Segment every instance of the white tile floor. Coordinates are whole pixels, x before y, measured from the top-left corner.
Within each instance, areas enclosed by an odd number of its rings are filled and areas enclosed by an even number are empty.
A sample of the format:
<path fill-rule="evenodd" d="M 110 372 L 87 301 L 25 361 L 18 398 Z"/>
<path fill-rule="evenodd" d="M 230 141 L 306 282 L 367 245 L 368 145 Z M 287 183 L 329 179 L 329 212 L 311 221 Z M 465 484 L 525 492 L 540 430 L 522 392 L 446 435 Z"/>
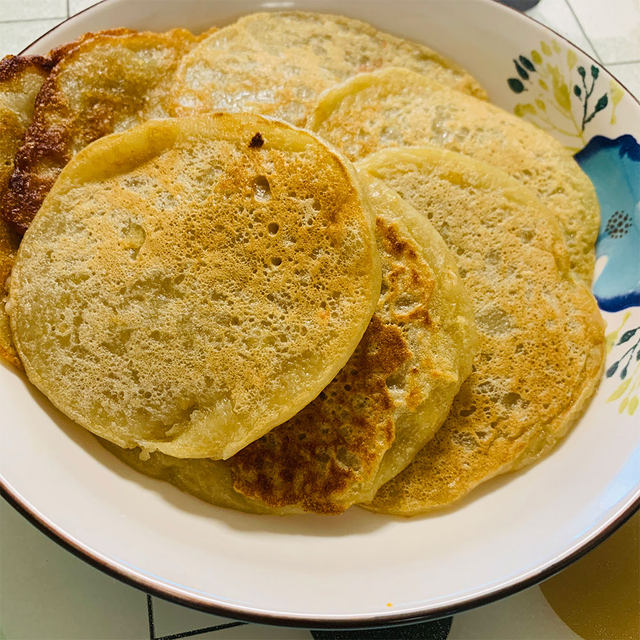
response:
<path fill-rule="evenodd" d="M 637 97 L 640 98 L 640 62 L 633 62 L 631 63 L 608 64 L 607 67 L 618 80 Z"/>
<path fill-rule="evenodd" d="M 58 24 L 62 18 L 22 21 L 1 21 L 6 14 L 0 13 L 0 58 L 9 53 L 17 54 L 34 40 Z"/>
<path fill-rule="evenodd" d="M 0 515 L 2 543 L 0 547 L 0 637 L 21 640 L 86 640 L 89 629 L 108 629 L 108 633 L 96 637 L 130 640 L 148 637 L 146 617 L 142 614 L 146 609 L 146 596 L 141 592 L 101 573 L 48 539 L 0 498 Z M 61 603 L 65 605 L 62 612 Z"/>
<path fill-rule="evenodd" d="M 623 62 L 640 61 L 640 2 L 636 0 L 598 0 L 594 1 L 582 0 L 568 0 L 570 5 L 604 64 Z"/>
<path fill-rule="evenodd" d="M 595 50 L 567 0 L 540 0 L 539 4 L 527 13 L 538 21 L 551 27 L 593 57 L 599 60 L 598 54 Z"/>
<path fill-rule="evenodd" d="M 72 15 L 87 8 L 92 5 L 97 1 L 95 0 L 68 0 L 69 8 L 69 14 Z"/>
<path fill-rule="evenodd" d="M 19 21 L 55 18 L 61 19 L 68 16 L 66 0 L 27 0 L 19 2 L 15 0 L 0 0 L 0 20 L 4 20 L 9 19 Z"/>

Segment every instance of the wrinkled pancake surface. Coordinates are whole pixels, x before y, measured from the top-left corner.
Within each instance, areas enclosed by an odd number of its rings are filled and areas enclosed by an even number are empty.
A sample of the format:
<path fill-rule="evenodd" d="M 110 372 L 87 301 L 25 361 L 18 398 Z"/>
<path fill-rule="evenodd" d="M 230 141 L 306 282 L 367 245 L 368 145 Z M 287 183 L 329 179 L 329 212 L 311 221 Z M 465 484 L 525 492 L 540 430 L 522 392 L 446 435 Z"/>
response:
<path fill-rule="evenodd" d="M 308 511 L 339 514 L 356 501 L 371 499 L 379 486 L 406 466 L 444 420 L 459 386 L 470 371 L 476 341 L 471 306 L 462 286 L 453 257 L 427 220 L 378 182 L 370 182 L 369 198 L 376 211 L 376 237 L 382 263 L 382 291 L 377 309 L 355 353 L 323 392 L 297 415 L 225 461 L 177 460 L 154 453 L 149 461 L 140 460 L 138 452 L 114 451 L 121 459 L 142 472 L 166 480 L 214 504 L 256 512 L 289 513 Z"/>
<path fill-rule="evenodd" d="M 309 121 L 310 128 L 340 148 L 353 160 L 364 157 L 380 148 L 429 144 L 466 154 L 500 168 L 536 192 L 544 204 L 553 210 L 561 225 L 570 254 L 572 269 L 585 283 L 590 284 L 595 261 L 594 246 L 599 230 L 599 206 L 593 185 L 566 149 L 548 133 L 492 104 L 452 90 L 408 69 L 383 69 L 376 72 L 357 76 L 324 94 Z"/>
<path fill-rule="evenodd" d="M 292 11 L 250 14 L 204 39 L 182 60 L 173 91 L 175 116 L 215 110 L 250 111 L 282 118 L 295 124 L 303 124 L 320 92 L 354 74 L 390 65 L 405 66 L 455 88 L 486 99 L 486 93 L 469 74 L 457 65 L 423 45 L 401 39 L 379 31 L 366 23 L 340 16 Z"/>
<path fill-rule="evenodd" d="M 125 132 L 100 139 L 75 156 L 60 176 L 22 241 L 11 280 L 9 307 L 13 338 L 30 380 L 62 411 L 86 428 L 120 446 L 159 450 L 177 457 L 227 458 L 300 410 L 325 387 L 353 353 L 373 314 L 380 290 L 380 270 L 373 231 L 373 214 L 362 196 L 353 168 L 313 135 L 277 121 L 246 114 L 219 114 L 209 117 L 155 120 Z"/>
<path fill-rule="evenodd" d="M 598 386 L 605 356 L 603 322 L 592 294 L 571 276 L 561 235 L 552 217 L 541 207 L 535 195 L 502 172 L 462 155 L 432 148 L 401 148 L 379 151 L 359 163 L 359 168 L 386 183 L 430 220 L 457 257 L 460 273 L 473 301 L 481 343 L 472 374 L 463 385 L 443 426 L 404 471 L 382 487 L 370 507 L 374 510 L 402 515 L 411 515 L 447 505 L 491 477 L 529 464 L 549 451 L 579 418 Z"/>
<path fill-rule="evenodd" d="M 151 118 L 166 117 L 170 84 L 179 60 L 197 40 L 194 36 L 182 28 L 163 33 L 139 32 L 120 29 L 87 35 L 59 51 L 57 63 L 44 84 L 37 98 L 32 122 L 15 159 L 15 165 L 1 212 L 3 217 L 20 233 L 24 233 L 60 172 L 73 155 L 93 141 L 107 134 L 124 130 Z"/>
<path fill-rule="evenodd" d="M 22 142 L 33 115 L 34 103 L 37 95 L 53 64 L 52 59 L 36 56 L 7 56 L 0 61 L 0 206 L 13 169 L 14 156 Z M 4 300 L 6 294 L 5 284 L 11 270 L 20 239 L 4 220 L 0 218 L 0 299 Z M 0 309 L 0 357 L 17 367 L 21 366 L 11 340 L 8 317 L 4 311 L 4 301 Z"/>

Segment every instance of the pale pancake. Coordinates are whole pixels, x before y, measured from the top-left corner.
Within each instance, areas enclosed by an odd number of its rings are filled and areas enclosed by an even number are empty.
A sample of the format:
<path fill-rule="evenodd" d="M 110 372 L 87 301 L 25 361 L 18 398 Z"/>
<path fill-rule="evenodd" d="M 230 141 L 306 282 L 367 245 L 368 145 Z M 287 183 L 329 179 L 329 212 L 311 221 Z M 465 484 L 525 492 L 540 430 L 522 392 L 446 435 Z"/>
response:
<path fill-rule="evenodd" d="M 94 140 L 110 133 L 124 130 L 151 118 L 167 117 L 166 104 L 170 85 L 179 60 L 197 40 L 194 36 L 182 28 L 163 33 L 137 32 L 121 29 L 84 35 L 77 43 L 72 43 L 55 52 L 58 60 L 38 95 L 31 125 L 15 158 L 15 166 L 1 212 L 3 217 L 20 233 L 24 233 L 64 165 L 81 149 Z"/>
<path fill-rule="evenodd" d="M 303 124 L 320 92 L 354 74 L 386 66 L 404 66 L 454 88 L 486 99 L 486 93 L 470 75 L 456 64 L 425 46 L 384 33 L 363 22 L 335 15 L 291 11 L 251 14 L 207 37 L 182 60 L 172 93 L 175 97 L 174 111 L 177 116 L 212 110 L 251 111 L 279 117 L 296 124 Z"/>
<path fill-rule="evenodd" d="M 460 273 L 473 301 L 480 337 L 480 351 L 474 362 L 474 370 L 457 395 L 447 420 L 410 466 L 380 489 L 370 508 L 387 513 L 411 515 L 450 504 L 495 475 L 530 464 L 550 450 L 576 422 L 597 389 L 605 358 L 604 325 L 594 298 L 585 287 L 574 280 L 567 267 L 566 252 L 554 219 L 541 205 L 533 193 L 502 172 L 463 155 L 432 148 L 401 148 L 379 151 L 359 163 L 359 167 L 392 188 L 430 220 L 457 256 Z"/>
<path fill-rule="evenodd" d="M 463 289 L 453 256 L 430 224 L 414 210 L 378 182 L 370 185 L 370 199 L 377 213 L 376 236 L 382 263 L 382 291 L 377 309 L 364 336 L 350 360 L 323 392 L 297 415 L 225 461 L 177 460 L 153 453 L 149 462 L 141 461 L 138 452 L 114 451 L 121 459 L 146 474 L 166 480 L 214 504 L 246 510 L 284 514 L 301 512 L 340 513 L 357 501 L 370 500 L 380 485 L 404 468 L 441 425 L 464 378 L 469 374 L 475 349 L 475 333 L 470 302 Z"/>
<path fill-rule="evenodd" d="M 500 168 L 536 192 L 545 206 L 553 210 L 561 225 L 570 254 L 572 270 L 587 284 L 591 282 L 594 264 L 594 246 L 599 230 L 599 206 L 594 187 L 567 150 L 550 135 L 533 125 L 491 104 L 450 89 L 408 69 L 385 69 L 357 76 L 324 94 L 309 122 L 310 128 L 340 148 L 354 161 L 384 147 L 430 144 L 466 154 Z"/>
<path fill-rule="evenodd" d="M 35 99 L 53 63 L 50 59 L 34 56 L 7 56 L 0 61 L 0 203 L 1 203 L 13 169 L 14 156 L 21 144 L 32 118 Z M 8 318 L 4 310 L 5 284 L 11 270 L 19 242 L 19 238 L 4 220 L 0 218 L 0 358 L 18 367 L 22 367 L 12 344 Z"/>
<path fill-rule="evenodd" d="M 220 114 L 195 118 L 154 120 L 126 132 L 101 138 L 75 156 L 61 174 L 22 241 L 11 280 L 8 310 L 15 344 L 30 380 L 61 410 L 84 427 L 120 446 L 162 451 L 178 457 L 228 457 L 304 408 L 330 381 L 355 350 L 373 314 L 380 292 L 380 268 L 375 243 L 372 212 L 363 197 L 353 168 L 314 135 L 281 122 L 247 114 Z"/>
<path fill-rule="evenodd" d="M 182 490 L 216 506 L 257 514 L 277 512 L 249 500 L 234 490 L 228 463 L 222 460 L 200 459 L 186 459 L 176 458 L 156 451 L 148 456 L 142 455 L 140 448 L 124 449 L 106 440 L 99 438 L 101 444 L 120 460 L 142 474 L 171 483 Z"/>

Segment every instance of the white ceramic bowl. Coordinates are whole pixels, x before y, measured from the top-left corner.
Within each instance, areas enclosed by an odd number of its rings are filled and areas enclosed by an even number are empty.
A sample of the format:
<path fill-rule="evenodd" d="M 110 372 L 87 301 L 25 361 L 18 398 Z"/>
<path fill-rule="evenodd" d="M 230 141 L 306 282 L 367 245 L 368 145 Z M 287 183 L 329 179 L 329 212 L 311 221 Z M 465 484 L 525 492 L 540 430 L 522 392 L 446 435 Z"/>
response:
<path fill-rule="evenodd" d="M 426 43 L 466 66 L 488 90 L 493 101 L 541 124 L 575 150 L 586 147 L 578 158 L 596 182 L 604 213 L 595 289 L 609 326 L 610 350 L 606 377 L 586 416 L 556 451 L 531 469 L 490 482 L 454 508 L 427 517 L 401 520 L 354 509 L 342 516 L 259 517 L 214 508 L 163 483 L 140 476 L 113 458 L 87 433 L 58 414 L 40 394 L 8 368 L 0 368 L 1 433 L 0 464 L 3 494 L 38 526 L 74 552 L 105 571 L 163 597 L 232 617 L 301 626 L 361 627 L 450 614 L 514 592 L 553 573 L 599 542 L 640 505 L 640 411 L 636 411 L 640 381 L 640 292 L 638 288 L 640 244 L 640 105 L 597 63 L 552 31 L 490 0 L 299 0 L 267 3 L 253 0 L 106 0 L 55 28 L 28 48 L 28 53 L 42 53 L 87 31 L 119 26 L 160 30 L 181 25 L 197 31 L 259 9 L 298 8 L 327 11 L 364 19 L 387 31 Z M 608 221 L 615 214 L 631 222 L 623 238 Z M 593 92 L 586 109 L 583 101 L 593 82 Z M 573 90 L 584 81 L 587 91 Z"/>

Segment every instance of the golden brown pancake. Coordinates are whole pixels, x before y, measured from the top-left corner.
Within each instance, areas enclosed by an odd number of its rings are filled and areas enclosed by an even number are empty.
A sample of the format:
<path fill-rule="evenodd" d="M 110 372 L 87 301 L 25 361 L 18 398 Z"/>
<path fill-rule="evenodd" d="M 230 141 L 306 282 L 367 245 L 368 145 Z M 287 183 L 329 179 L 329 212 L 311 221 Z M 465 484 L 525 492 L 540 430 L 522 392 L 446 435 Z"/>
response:
<path fill-rule="evenodd" d="M 475 344 L 471 305 L 461 285 L 453 257 L 431 225 L 420 215 L 381 184 L 370 184 L 369 197 L 377 213 L 376 234 L 383 270 L 382 292 L 376 311 L 363 338 L 347 364 L 317 398 L 287 422 L 273 430 L 226 461 L 176 460 L 154 453 L 148 462 L 139 459 L 139 452 L 114 451 L 118 457 L 145 474 L 165 480 L 216 505 L 277 514 L 304 512 L 340 513 L 358 500 L 371 499 L 379 486 L 406 466 L 423 444 L 431 438 L 446 416 L 456 391 L 470 371 Z"/>
<path fill-rule="evenodd" d="M 312 134 L 281 122 L 247 114 L 219 114 L 197 118 L 154 120 L 125 132 L 100 139 L 75 156 L 61 174 L 22 241 L 12 274 L 8 309 L 15 344 L 30 380 L 61 410 L 85 428 L 121 446 L 159 450 L 177 457 L 227 458 L 303 408 L 330 382 L 354 351 L 373 314 L 380 292 L 380 270 L 373 230 L 373 213 L 362 195 L 353 167 Z"/>
<path fill-rule="evenodd" d="M 14 56 L 10 55 L 0 60 L 0 203 L 2 202 L 13 168 L 14 155 L 22 143 L 26 132 L 32 118 L 35 99 L 53 64 L 52 59 L 36 56 Z M 21 366 L 11 340 L 8 318 L 4 312 L 5 284 L 9 276 L 19 241 L 18 237 L 4 220 L 0 220 L 0 357 L 17 367 Z"/>
<path fill-rule="evenodd" d="M 169 87 L 179 60 L 196 41 L 196 37 L 182 28 L 163 33 L 137 32 L 122 29 L 84 35 L 78 42 L 62 48 L 55 54 L 58 60 L 37 97 L 32 123 L 15 158 L 15 166 L 2 207 L 2 216 L 20 233 L 24 233 L 61 170 L 74 154 L 91 142 L 107 134 L 127 129 L 148 119 L 167 116 L 166 105 Z"/>
<path fill-rule="evenodd" d="M 381 488 L 369 508 L 386 513 L 412 515 L 450 504 L 493 476 L 530 464 L 549 451 L 577 421 L 597 388 L 605 358 L 604 325 L 593 296 L 569 274 L 567 253 L 552 215 L 541 206 L 534 193 L 499 170 L 459 154 L 432 148 L 399 148 L 380 151 L 359 162 L 359 167 L 395 190 L 433 223 L 457 257 L 461 275 L 473 301 L 481 343 L 471 376 L 464 383 L 443 426 L 406 469 Z"/>
<path fill-rule="evenodd" d="M 28 127 L 32 119 L 35 99 L 53 64 L 50 59 L 38 56 L 14 56 L 10 55 L 0 60 L 0 197 L 4 193 L 13 169 L 13 159 L 23 140 Z"/>
<path fill-rule="evenodd" d="M 244 449 L 229 460 L 234 489 L 250 499 L 285 512 L 306 511 L 330 513 L 343 511 L 355 502 L 371 499 L 380 486 L 408 465 L 420 448 L 430 439 L 442 423 L 463 380 L 470 374 L 475 342 L 472 308 L 461 284 L 454 258 L 434 229 L 411 208 L 381 184 L 369 184 L 368 194 L 376 213 L 376 237 L 382 264 L 382 291 L 374 317 L 351 359 L 318 398 L 287 422 Z"/>
<path fill-rule="evenodd" d="M 218 110 L 255 112 L 282 118 L 292 123 L 302 125 L 322 91 L 354 74 L 387 66 L 405 66 L 456 89 L 484 98 L 486 94 L 477 81 L 458 65 L 423 45 L 398 38 L 357 20 L 329 14 L 289 11 L 250 14 L 204 39 L 182 60 L 172 92 L 175 98 L 174 115 L 183 115 Z"/>
<path fill-rule="evenodd" d="M 463 153 L 498 167 L 536 192 L 545 206 L 552 210 L 560 222 L 569 251 L 573 271 L 587 284 L 591 282 L 595 258 L 594 246 L 599 230 L 599 206 L 594 187 L 567 150 L 550 135 L 533 125 L 489 103 L 453 90 L 409 69 L 385 69 L 357 76 L 323 95 L 309 123 L 311 129 L 340 148 L 354 161 L 384 147 L 428 144 Z"/>

